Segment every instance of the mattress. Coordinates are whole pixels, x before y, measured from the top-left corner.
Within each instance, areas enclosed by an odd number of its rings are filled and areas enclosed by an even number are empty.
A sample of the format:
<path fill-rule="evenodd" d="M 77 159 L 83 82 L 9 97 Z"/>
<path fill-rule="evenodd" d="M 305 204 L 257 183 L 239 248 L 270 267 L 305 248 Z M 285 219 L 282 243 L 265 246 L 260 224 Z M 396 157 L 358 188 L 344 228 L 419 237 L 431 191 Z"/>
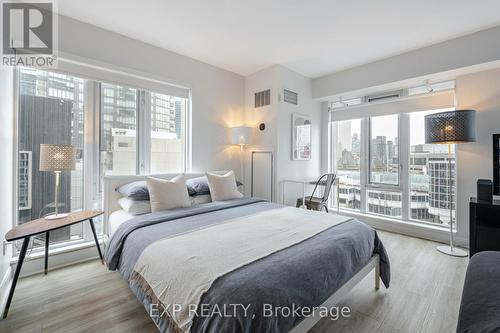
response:
<path fill-rule="evenodd" d="M 122 223 L 135 217 L 137 217 L 133 215 L 128 213 L 122 209 L 110 214 L 109 218 L 108 227 L 108 235 L 110 239 L 115 232 Z M 192 196 L 190 198 L 192 205 L 201 205 L 211 203 L 211 197 L 208 193 L 208 195 L 204 195 Z"/>
<path fill-rule="evenodd" d="M 108 219 L 108 235 L 110 239 L 121 224 L 122 224 L 126 221 L 131 219 L 135 217 L 134 216 L 128 213 L 123 210 L 119 210 L 110 214 L 109 218 Z"/>
<path fill-rule="evenodd" d="M 382 280 L 387 288 L 390 280 L 390 268 L 387 254 L 374 229 L 354 219 L 348 219 L 344 222 L 299 243 L 274 253 L 230 272 L 217 279 L 201 299 L 196 309 L 222 309 L 234 304 L 242 304 L 248 307 L 248 311 L 235 313 L 230 318 L 215 316 L 198 316 L 194 321 L 190 331 L 194 333 L 217 332 L 287 332 L 294 327 L 302 320 L 304 316 L 267 316 L 262 311 L 264 304 L 290 308 L 313 308 L 320 305 L 331 295 L 367 264 L 374 254 L 380 255 L 380 271 Z M 152 305 L 158 304 L 144 285 L 131 280 L 133 269 L 142 252 L 150 245 L 166 237 L 173 237 L 223 223 L 227 223 L 238 218 L 269 210 L 282 208 L 284 206 L 251 198 L 243 198 L 220 202 L 214 202 L 186 208 L 141 215 L 122 223 L 111 239 L 105 253 L 106 262 L 110 270 L 118 269 L 136 296 L 148 312 Z M 150 316 L 161 332 L 176 332 L 176 328 L 163 316 Z"/>

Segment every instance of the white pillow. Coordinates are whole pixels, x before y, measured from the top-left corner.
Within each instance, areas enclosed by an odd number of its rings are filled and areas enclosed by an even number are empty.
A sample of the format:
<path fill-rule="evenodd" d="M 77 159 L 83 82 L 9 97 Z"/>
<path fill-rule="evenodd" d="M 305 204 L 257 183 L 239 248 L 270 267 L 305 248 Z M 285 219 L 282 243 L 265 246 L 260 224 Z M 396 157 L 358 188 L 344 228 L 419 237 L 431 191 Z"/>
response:
<path fill-rule="evenodd" d="M 150 201 L 146 200 L 133 200 L 127 197 L 123 197 L 118 200 L 118 203 L 122 209 L 126 212 L 131 215 L 140 215 L 144 214 L 151 213 L 151 208 Z"/>
<path fill-rule="evenodd" d="M 150 177 L 147 178 L 147 185 L 150 197 L 151 209 L 153 213 L 158 211 L 184 207 L 190 207 L 191 205 L 187 188 L 185 176 L 181 174 L 170 180 L 167 180 Z"/>
<path fill-rule="evenodd" d="M 207 176 L 210 193 L 212 201 L 223 201 L 231 199 L 240 198 L 244 196 L 237 190 L 237 187 L 234 172 L 230 171 L 224 175 L 220 175 L 209 173 L 206 174 Z"/>

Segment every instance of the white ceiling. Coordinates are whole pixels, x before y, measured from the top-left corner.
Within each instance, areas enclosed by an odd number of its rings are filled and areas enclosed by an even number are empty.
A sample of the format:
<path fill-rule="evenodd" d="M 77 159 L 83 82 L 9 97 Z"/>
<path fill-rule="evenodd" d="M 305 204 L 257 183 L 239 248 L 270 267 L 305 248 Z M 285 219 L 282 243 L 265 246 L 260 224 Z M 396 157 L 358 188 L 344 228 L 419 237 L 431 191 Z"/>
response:
<path fill-rule="evenodd" d="M 248 75 L 273 64 L 281 64 L 299 73 L 312 78 L 346 69 L 480 30 L 500 24 L 500 0 L 473 1 L 469 0 L 177 0 L 65 0 L 58 2 L 59 12 L 64 15 L 164 48 L 243 75 Z"/>

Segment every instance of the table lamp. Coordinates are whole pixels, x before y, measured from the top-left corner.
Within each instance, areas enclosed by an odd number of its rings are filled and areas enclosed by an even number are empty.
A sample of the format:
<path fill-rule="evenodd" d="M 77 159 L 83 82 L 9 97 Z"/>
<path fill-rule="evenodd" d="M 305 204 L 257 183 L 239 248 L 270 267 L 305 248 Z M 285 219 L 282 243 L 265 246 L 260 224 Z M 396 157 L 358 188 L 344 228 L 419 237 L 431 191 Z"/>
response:
<path fill-rule="evenodd" d="M 453 247 L 453 197 L 451 185 L 452 181 L 451 146 L 451 144 L 457 144 L 471 142 L 475 142 L 476 138 L 475 119 L 475 110 L 458 110 L 436 113 L 425 116 L 425 142 L 432 144 L 448 144 L 448 168 L 449 186 L 450 232 L 450 242 L 449 246 L 438 246 L 437 250 L 441 252 L 452 256 L 463 257 L 468 256 L 466 251 Z"/>
<path fill-rule="evenodd" d="M 59 214 L 58 209 L 58 203 L 59 187 L 60 175 L 62 171 L 75 170 L 75 148 L 71 145 L 49 144 L 40 144 L 40 160 L 39 171 L 51 171 L 55 173 L 55 214 L 46 216 L 45 219 L 52 220 L 66 217 L 69 214 Z"/>
<path fill-rule="evenodd" d="M 243 153 L 243 149 L 245 145 L 251 144 L 252 131 L 252 127 L 231 127 L 232 140 L 231 144 L 240 146 L 240 173 L 243 183 L 244 174 Z"/>

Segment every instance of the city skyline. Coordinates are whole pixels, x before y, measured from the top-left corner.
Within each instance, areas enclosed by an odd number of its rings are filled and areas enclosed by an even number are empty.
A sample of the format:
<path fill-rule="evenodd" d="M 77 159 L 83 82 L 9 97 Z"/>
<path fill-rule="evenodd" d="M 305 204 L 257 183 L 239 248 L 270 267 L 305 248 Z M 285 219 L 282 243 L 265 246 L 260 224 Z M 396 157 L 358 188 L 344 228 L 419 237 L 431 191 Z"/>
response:
<path fill-rule="evenodd" d="M 411 134 L 411 142 L 409 152 L 409 206 L 411 219 L 442 224 L 449 222 L 449 205 L 448 152 L 447 145 L 437 145 L 425 144 L 424 116 L 441 110 L 419 112 L 410 114 Z M 356 209 L 361 209 L 361 152 L 357 148 L 365 134 L 360 132 L 361 119 L 336 122 L 337 141 L 335 146 L 338 154 L 336 158 L 337 174 L 340 180 L 340 200 L 345 208 Z M 369 182 L 398 186 L 400 176 L 399 137 L 394 135 L 398 132 L 398 115 L 376 117 L 370 118 L 371 135 L 369 139 L 370 149 Z M 365 202 L 367 212 L 402 218 L 402 193 L 398 190 L 387 189 L 381 190 L 367 189 Z M 454 169 L 452 169 L 452 177 L 451 186 L 454 193 Z"/>

